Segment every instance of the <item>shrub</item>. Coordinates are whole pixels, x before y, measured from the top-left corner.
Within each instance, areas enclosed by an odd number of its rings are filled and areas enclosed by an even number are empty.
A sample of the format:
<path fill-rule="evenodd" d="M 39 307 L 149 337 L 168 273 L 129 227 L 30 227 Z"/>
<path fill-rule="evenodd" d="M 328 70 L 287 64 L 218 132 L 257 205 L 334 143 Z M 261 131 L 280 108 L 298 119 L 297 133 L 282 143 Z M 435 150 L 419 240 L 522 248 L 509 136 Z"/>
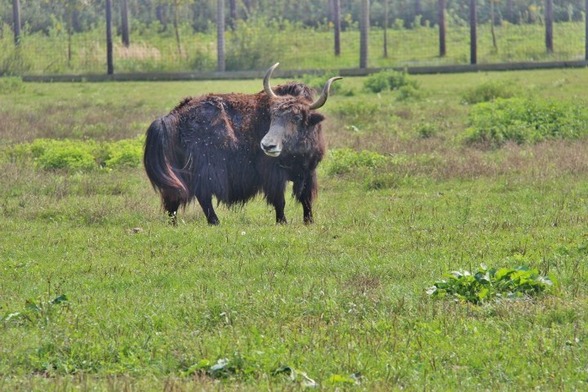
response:
<path fill-rule="evenodd" d="M 480 143 L 496 147 L 510 141 L 520 144 L 529 143 L 535 143 L 550 139 L 574 139 L 588 134 L 588 110 L 584 107 L 574 103 L 528 98 L 513 98 L 505 99 L 499 98 L 491 102 L 485 102 L 477 104 L 471 108 L 468 121 L 469 125 L 464 134 L 465 141 L 469 143 Z"/>
<path fill-rule="evenodd" d="M 387 161 L 387 157 L 375 152 L 365 150 L 360 152 L 355 151 L 349 148 L 345 148 L 341 149 L 330 150 L 327 166 L 327 173 L 331 175 L 344 174 L 350 172 L 354 169 L 359 168 L 374 168 L 381 165 Z"/>
<path fill-rule="evenodd" d="M 510 82 L 504 81 L 488 81 L 465 91 L 462 95 L 462 103 L 469 104 L 476 104 L 482 102 L 492 101 L 498 98 L 510 98 L 515 96 L 519 87 Z"/>
<path fill-rule="evenodd" d="M 137 167 L 141 165 L 143 152 L 143 137 L 123 140 L 115 142 L 102 142 L 74 140 L 37 139 L 31 143 L 13 146 L 7 155 L 14 161 L 32 159 L 37 169 L 50 170 L 60 169 L 78 171 L 88 171 L 103 168 L 111 169 L 127 167 Z"/>
<path fill-rule="evenodd" d="M 411 79 L 407 73 L 393 70 L 388 70 L 384 71 L 381 71 L 368 76 L 364 83 L 364 87 L 369 91 L 374 93 L 378 93 L 383 91 L 396 90 L 406 86 L 415 90 L 419 88 L 418 84 L 415 80 Z"/>
<path fill-rule="evenodd" d="M 105 160 L 105 166 L 108 168 L 138 167 L 142 164 L 143 150 L 143 138 L 135 138 L 137 139 L 120 140 L 120 141 L 109 144 L 107 149 L 108 153 L 108 157 Z"/>
<path fill-rule="evenodd" d="M 9 94 L 24 91 L 24 84 L 21 77 L 0 77 L 0 94 Z"/>
<path fill-rule="evenodd" d="M 271 21 L 264 18 L 253 18 L 245 21 L 240 21 L 236 30 L 228 34 L 226 53 L 226 70 L 247 70 L 264 69 L 281 57 L 284 52 L 285 48 L 277 39 L 276 31 L 281 29 L 276 21 Z"/>
<path fill-rule="evenodd" d="M 506 268 L 495 269 L 482 265 L 474 274 L 469 271 L 454 271 L 446 275 L 444 279 L 437 282 L 426 292 L 434 298 L 444 298 L 448 297 L 467 302 L 479 304 L 500 298 L 522 298 L 537 295 L 550 289 L 553 284 L 553 279 L 542 275 L 535 269 L 529 269 L 528 267 Z"/>

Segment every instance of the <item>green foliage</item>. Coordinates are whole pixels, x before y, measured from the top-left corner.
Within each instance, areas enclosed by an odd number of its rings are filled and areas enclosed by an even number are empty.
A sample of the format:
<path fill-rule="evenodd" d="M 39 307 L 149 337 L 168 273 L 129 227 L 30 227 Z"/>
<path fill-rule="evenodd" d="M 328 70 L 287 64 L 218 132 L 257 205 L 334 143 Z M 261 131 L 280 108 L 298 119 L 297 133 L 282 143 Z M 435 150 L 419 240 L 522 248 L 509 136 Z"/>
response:
<path fill-rule="evenodd" d="M 482 102 L 492 101 L 498 98 L 510 98 L 515 96 L 520 89 L 516 84 L 506 81 L 488 81 L 466 90 L 462 95 L 462 102 L 466 104 L 476 104 Z"/>
<path fill-rule="evenodd" d="M 359 152 L 348 148 L 330 150 L 327 162 L 327 173 L 330 175 L 335 175 L 348 173 L 355 169 L 364 168 L 374 168 L 384 164 L 388 158 L 376 152 L 364 150 Z"/>
<path fill-rule="evenodd" d="M 24 309 L 20 311 L 10 313 L 3 317 L 0 316 L 0 320 L 5 326 L 38 325 L 47 326 L 60 313 L 69 309 L 69 301 L 66 295 L 62 294 L 49 301 L 28 299 L 25 303 Z"/>
<path fill-rule="evenodd" d="M 37 139 L 30 143 L 13 146 L 8 154 L 12 160 L 24 160 L 32 158 L 37 168 L 43 170 L 89 171 L 103 168 L 108 169 L 138 167 L 142 164 L 143 144 L 143 137 L 112 142 L 85 141 L 68 139 L 59 140 L 55 139 Z"/>
<path fill-rule="evenodd" d="M 373 74 L 367 77 L 364 83 L 364 88 L 369 91 L 375 93 L 392 90 L 397 90 L 403 88 L 407 90 L 404 92 L 405 96 L 409 94 L 408 89 L 412 90 L 413 92 L 419 88 L 418 82 L 410 77 L 406 72 L 403 72 L 391 70 L 385 70 Z"/>
<path fill-rule="evenodd" d="M 498 147 L 509 141 L 519 144 L 535 143 L 551 139 L 575 139 L 588 135 L 588 109 L 584 106 L 577 103 L 536 98 L 515 98 L 505 99 L 499 98 L 491 102 L 485 102 L 474 105 L 469 114 L 469 125 L 464 134 L 465 141 L 469 143 L 476 143 Z"/>
<path fill-rule="evenodd" d="M 21 77 L 10 77 L 6 76 L 4 77 L 0 77 L 0 94 L 8 94 L 20 92 L 24 91 L 24 85 Z"/>
<path fill-rule="evenodd" d="M 483 265 L 474 273 L 466 270 L 454 271 L 446 275 L 444 279 L 436 282 L 426 292 L 434 298 L 444 298 L 448 297 L 476 304 L 482 304 L 500 298 L 525 298 L 547 292 L 553 285 L 553 279 L 540 274 L 538 270 L 525 267 L 495 269 Z"/>
<path fill-rule="evenodd" d="M 239 28 L 227 34 L 226 65 L 226 70 L 241 70 L 264 69 L 281 57 L 285 50 L 285 48 L 277 38 L 276 31 L 281 29 L 277 22 L 268 20 L 263 18 L 253 18 L 239 23 Z M 288 31 L 293 27 L 287 24 L 284 28 Z"/>

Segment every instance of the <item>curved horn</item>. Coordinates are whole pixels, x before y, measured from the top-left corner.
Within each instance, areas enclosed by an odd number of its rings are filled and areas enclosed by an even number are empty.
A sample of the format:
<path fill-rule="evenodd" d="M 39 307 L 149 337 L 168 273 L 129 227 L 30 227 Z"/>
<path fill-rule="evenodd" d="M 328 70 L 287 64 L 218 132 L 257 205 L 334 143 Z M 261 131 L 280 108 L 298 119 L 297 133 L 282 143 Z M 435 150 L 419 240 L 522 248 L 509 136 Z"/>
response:
<path fill-rule="evenodd" d="M 333 81 L 338 80 L 343 78 L 341 77 L 331 77 L 326 83 L 320 96 L 315 102 L 310 105 L 309 109 L 313 110 L 322 107 L 326 102 L 329 95 L 329 93 L 330 87 Z"/>
<path fill-rule="evenodd" d="M 269 80 L 274 70 L 279 64 L 278 62 L 268 69 L 265 75 L 263 83 L 265 92 L 269 97 L 274 98 L 277 96 L 273 91 L 270 85 L 270 84 Z"/>

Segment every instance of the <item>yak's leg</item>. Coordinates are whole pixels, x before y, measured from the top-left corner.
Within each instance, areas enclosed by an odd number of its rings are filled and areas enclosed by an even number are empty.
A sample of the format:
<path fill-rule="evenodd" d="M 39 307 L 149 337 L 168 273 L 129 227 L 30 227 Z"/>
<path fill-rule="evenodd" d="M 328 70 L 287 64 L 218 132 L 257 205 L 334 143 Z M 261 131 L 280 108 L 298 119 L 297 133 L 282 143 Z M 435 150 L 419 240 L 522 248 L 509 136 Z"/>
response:
<path fill-rule="evenodd" d="M 284 209 L 285 211 L 285 198 L 282 196 L 281 200 L 275 202 L 273 205 L 275 209 L 276 215 L 276 223 L 279 224 L 287 224 L 287 218 L 286 220 Z"/>
<path fill-rule="evenodd" d="M 279 186 L 271 192 L 265 191 L 267 202 L 274 207 L 276 216 L 276 224 L 287 224 L 287 220 L 285 214 L 285 198 L 284 194 L 285 186 L 285 181 L 283 186 Z"/>
<path fill-rule="evenodd" d="M 196 196 L 199 203 L 207 219 L 209 225 L 218 225 L 220 222 L 214 210 L 212 202 L 212 195 L 206 195 L 198 194 Z"/>
<path fill-rule="evenodd" d="M 294 193 L 298 201 L 302 204 L 303 210 L 303 220 L 305 224 L 310 224 L 314 222 L 313 218 L 312 207 L 313 201 L 316 195 L 317 187 L 316 176 L 316 172 L 314 171 L 303 177 L 294 181 L 293 187 Z"/>
<path fill-rule="evenodd" d="M 177 224 L 177 211 L 181 203 L 180 199 L 176 196 L 174 196 L 167 194 L 163 194 L 162 197 L 163 201 L 163 205 L 168 214 L 170 219 L 170 223 L 174 226 L 178 225 Z"/>

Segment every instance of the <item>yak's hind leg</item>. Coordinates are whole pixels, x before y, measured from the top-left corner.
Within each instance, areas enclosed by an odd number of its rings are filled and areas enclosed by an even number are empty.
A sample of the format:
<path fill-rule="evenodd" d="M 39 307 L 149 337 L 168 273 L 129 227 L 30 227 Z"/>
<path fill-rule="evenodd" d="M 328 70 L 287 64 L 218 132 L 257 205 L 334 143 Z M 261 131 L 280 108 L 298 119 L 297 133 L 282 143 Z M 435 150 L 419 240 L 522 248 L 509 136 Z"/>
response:
<path fill-rule="evenodd" d="M 186 202 L 178 195 L 176 191 L 168 192 L 163 191 L 162 194 L 162 200 L 164 208 L 168 214 L 169 218 L 170 218 L 170 222 L 173 226 L 177 226 L 177 211 L 181 205 L 186 204 Z"/>

